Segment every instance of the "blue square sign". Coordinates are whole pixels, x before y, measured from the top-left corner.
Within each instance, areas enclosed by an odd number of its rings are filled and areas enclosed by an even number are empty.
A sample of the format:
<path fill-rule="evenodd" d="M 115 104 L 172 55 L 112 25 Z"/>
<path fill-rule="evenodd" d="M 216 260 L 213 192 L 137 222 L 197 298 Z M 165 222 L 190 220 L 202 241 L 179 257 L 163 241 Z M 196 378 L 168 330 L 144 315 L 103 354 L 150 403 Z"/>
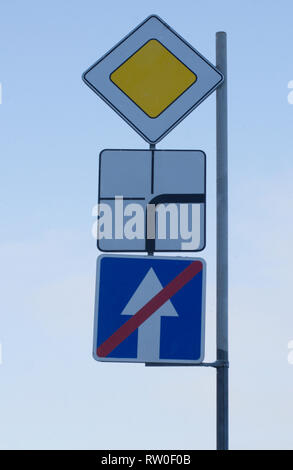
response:
<path fill-rule="evenodd" d="M 204 351 L 205 309 L 205 288 L 206 268 L 205 261 L 199 258 L 187 258 L 147 256 L 129 256 L 103 255 L 98 258 L 97 265 L 96 299 L 94 337 L 94 358 L 101 361 L 156 363 L 199 363 L 203 361 Z"/>

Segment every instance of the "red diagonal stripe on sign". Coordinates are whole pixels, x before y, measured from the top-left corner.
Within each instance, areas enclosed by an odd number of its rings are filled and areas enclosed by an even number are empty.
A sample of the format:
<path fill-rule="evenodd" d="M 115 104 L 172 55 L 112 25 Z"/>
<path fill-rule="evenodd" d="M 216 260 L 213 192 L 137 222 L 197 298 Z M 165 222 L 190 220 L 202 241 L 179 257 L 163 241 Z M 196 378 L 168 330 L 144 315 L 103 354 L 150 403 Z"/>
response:
<path fill-rule="evenodd" d="M 105 357 L 108 355 L 149 318 L 154 313 L 202 270 L 202 263 L 199 261 L 194 261 L 186 268 L 149 301 L 134 315 L 127 321 L 97 348 L 97 355 L 100 357 Z"/>

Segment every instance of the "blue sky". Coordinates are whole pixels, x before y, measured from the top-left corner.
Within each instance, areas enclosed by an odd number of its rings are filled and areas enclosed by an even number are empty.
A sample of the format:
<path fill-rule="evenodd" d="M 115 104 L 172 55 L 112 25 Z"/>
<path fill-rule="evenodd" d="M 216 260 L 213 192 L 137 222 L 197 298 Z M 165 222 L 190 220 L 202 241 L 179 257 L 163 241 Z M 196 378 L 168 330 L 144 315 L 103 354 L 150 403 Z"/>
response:
<path fill-rule="evenodd" d="M 0 448 L 158 448 L 215 448 L 215 374 L 213 370 L 185 368 L 147 369 L 140 365 L 96 363 L 91 357 L 96 250 L 91 228 L 94 221 L 91 212 L 97 198 L 98 153 L 105 148 L 147 148 L 146 144 L 126 123 L 91 92 L 81 81 L 81 73 L 152 12 L 158 14 L 207 58 L 214 63 L 216 31 L 224 30 L 228 33 L 229 65 L 230 293 L 231 425 L 231 448 L 292 449 L 293 393 L 293 366 L 288 363 L 288 342 L 293 339 L 292 297 L 291 293 L 293 173 L 292 146 L 293 106 L 288 103 L 288 82 L 293 79 L 292 50 L 292 2 L 214 0 L 173 2 L 162 0 L 143 2 L 56 1 L 44 2 L 16 0 L 2 4 L 0 22 L 0 81 L 4 90 L 0 110 L 1 134 L 0 144 L 1 160 L 1 296 L 0 341 L 3 355 L 0 367 Z M 215 98 L 214 94 L 190 115 L 157 146 L 162 149 L 203 149 L 207 155 L 208 184 L 207 247 L 202 254 L 208 265 L 206 361 L 215 359 Z"/>

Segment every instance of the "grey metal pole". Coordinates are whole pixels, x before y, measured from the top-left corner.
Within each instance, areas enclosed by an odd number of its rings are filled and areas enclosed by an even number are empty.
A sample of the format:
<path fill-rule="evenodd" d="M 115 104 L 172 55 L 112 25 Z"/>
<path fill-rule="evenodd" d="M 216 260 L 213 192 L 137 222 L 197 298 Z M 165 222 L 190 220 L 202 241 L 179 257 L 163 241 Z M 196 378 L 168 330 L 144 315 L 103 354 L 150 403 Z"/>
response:
<path fill-rule="evenodd" d="M 229 384 L 228 353 L 228 147 L 227 143 L 228 139 L 227 106 L 227 38 L 225 32 L 216 32 L 216 66 L 223 74 L 225 79 L 223 83 L 217 90 L 217 95 L 216 99 L 217 107 L 217 211 L 217 361 L 223 361 L 223 367 L 217 368 L 217 450 L 228 450 L 229 446 L 229 392 L 228 388 Z"/>

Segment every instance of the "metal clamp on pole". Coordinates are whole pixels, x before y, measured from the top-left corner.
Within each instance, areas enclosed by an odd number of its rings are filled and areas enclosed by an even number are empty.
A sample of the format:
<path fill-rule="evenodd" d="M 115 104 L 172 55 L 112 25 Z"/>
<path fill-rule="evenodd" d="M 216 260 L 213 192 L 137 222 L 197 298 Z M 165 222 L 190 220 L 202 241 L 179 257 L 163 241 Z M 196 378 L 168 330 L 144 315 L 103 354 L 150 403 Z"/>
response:
<path fill-rule="evenodd" d="M 229 363 L 230 362 L 226 361 L 219 360 L 215 362 L 213 367 L 218 368 L 216 369 L 223 368 L 229 369 Z"/>

